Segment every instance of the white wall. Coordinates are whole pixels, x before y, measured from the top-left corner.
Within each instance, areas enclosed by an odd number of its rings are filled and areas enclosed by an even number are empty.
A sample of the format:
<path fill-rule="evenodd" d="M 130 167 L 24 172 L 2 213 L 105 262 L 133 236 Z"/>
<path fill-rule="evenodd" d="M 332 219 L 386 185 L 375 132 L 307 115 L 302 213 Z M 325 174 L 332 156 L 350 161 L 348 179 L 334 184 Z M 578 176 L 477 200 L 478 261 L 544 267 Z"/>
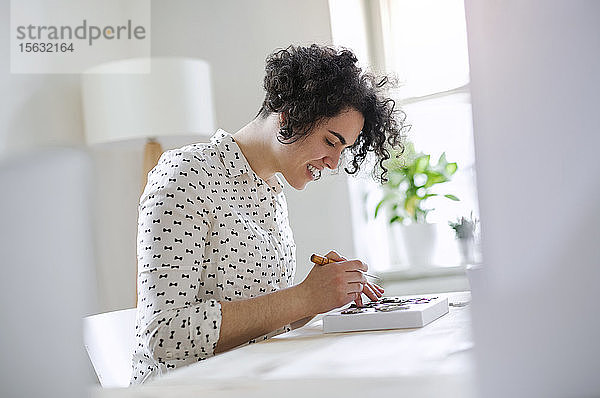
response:
<path fill-rule="evenodd" d="M 174 1 L 154 0 L 152 4 L 152 56 L 185 56 L 203 58 L 211 64 L 217 121 L 218 126 L 233 133 L 253 118 L 261 104 L 263 96 L 262 83 L 265 58 L 273 49 L 291 44 L 332 43 L 327 0 L 255 0 L 251 1 L 235 0 L 178 0 Z M 137 207 L 140 191 L 142 150 L 94 148 L 92 152 L 95 162 L 95 221 L 99 311 L 119 309 L 133 306 L 135 302 L 135 251 Z M 0 121 L 0 157 L 40 146 L 55 145 L 83 145 L 84 140 L 80 99 L 80 79 L 78 75 L 22 75 L 10 74 L 9 58 L 1 56 L 0 61 Z M 346 255 L 353 255 L 347 188 L 342 174 L 311 185 L 301 193 L 287 188 L 291 223 L 298 246 L 298 279 L 303 278 L 308 269 L 308 256 L 312 251 L 323 252 L 333 248 Z M 9 43 L 9 0 L 3 0 L 0 5 L 1 25 L 5 34 L 0 36 L 1 51 L 7 55 Z"/>

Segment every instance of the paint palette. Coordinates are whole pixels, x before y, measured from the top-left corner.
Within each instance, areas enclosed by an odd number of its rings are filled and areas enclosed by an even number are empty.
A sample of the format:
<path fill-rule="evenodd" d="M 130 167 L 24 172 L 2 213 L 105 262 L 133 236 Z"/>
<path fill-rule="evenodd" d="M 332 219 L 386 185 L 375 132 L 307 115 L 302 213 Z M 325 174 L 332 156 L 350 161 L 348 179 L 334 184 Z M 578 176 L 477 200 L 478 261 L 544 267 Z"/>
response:
<path fill-rule="evenodd" d="M 349 307 L 328 313 L 323 318 L 323 329 L 325 333 L 373 330 L 422 327 L 445 314 L 449 311 L 447 297 L 435 296 L 420 296 L 382 297 L 379 301 L 367 303 L 362 307 L 357 307 L 354 303 Z"/>

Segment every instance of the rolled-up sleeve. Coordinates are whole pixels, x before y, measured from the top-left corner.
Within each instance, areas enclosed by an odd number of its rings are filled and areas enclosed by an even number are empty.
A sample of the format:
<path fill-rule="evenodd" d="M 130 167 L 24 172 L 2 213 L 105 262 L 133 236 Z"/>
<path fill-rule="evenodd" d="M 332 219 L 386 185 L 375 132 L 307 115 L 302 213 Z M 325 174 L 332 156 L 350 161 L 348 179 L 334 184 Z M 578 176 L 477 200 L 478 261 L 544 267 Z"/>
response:
<path fill-rule="evenodd" d="M 137 331 L 138 351 L 142 350 L 151 361 L 156 362 L 159 369 L 138 369 L 143 379 L 143 370 L 160 373 L 162 367 L 167 369 L 212 356 L 219 337 L 221 318 L 220 304 L 216 300 L 198 295 L 199 287 L 203 285 L 202 278 L 205 244 L 211 227 L 210 213 L 206 210 L 198 191 L 199 171 L 189 166 L 189 162 L 182 161 L 181 154 L 167 152 L 149 176 L 149 180 L 140 202 L 138 224 L 138 310 Z"/>

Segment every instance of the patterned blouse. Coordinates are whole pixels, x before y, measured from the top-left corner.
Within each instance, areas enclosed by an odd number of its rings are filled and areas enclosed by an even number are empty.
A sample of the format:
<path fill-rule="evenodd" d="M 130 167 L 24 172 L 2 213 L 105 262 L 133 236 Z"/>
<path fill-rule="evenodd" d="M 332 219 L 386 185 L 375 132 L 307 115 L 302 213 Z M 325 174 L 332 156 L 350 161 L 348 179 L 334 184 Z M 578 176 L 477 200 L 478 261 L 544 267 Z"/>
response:
<path fill-rule="evenodd" d="M 165 152 L 154 169 L 148 175 L 148 182 L 141 197 L 139 208 L 137 253 L 138 261 L 138 298 L 132 384 L 137 384 L 177 367 L 193 363 L 212 356 L 219 337 L 221 321 L 220 302 L 247 299 L 291 286 L 295 271 L 295 245 L 287 216 L 287 205 L 280 180 L 275 176 L 266 182 L 255 174 L 230 134 L 219 129 L 208 144 L 196 144 Z M 261 338 L 265 339 L 290 329 L 289 325 Z"/>

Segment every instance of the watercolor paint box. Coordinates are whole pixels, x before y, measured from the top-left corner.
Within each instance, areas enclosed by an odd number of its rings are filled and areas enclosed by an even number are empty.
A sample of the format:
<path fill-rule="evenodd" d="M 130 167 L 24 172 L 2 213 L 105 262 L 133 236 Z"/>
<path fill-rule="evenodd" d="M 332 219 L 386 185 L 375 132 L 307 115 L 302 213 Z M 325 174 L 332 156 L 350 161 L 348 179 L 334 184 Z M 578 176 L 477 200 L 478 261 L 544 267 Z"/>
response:
<path fill-rule="evenodd" d="M 404 328 L 416 328 L 424 326 L 447 313 L 449 309 L 447 298 L 440 295 L 427 295 L 425 296 L 409 296 L 383 297 L 377 302 L 366 303 L 364 307 L 358 308 L 353 303 L 350 307 L 327 313 L 323 318 L 323 329 L 325 333 L 359 331 Z"/>

